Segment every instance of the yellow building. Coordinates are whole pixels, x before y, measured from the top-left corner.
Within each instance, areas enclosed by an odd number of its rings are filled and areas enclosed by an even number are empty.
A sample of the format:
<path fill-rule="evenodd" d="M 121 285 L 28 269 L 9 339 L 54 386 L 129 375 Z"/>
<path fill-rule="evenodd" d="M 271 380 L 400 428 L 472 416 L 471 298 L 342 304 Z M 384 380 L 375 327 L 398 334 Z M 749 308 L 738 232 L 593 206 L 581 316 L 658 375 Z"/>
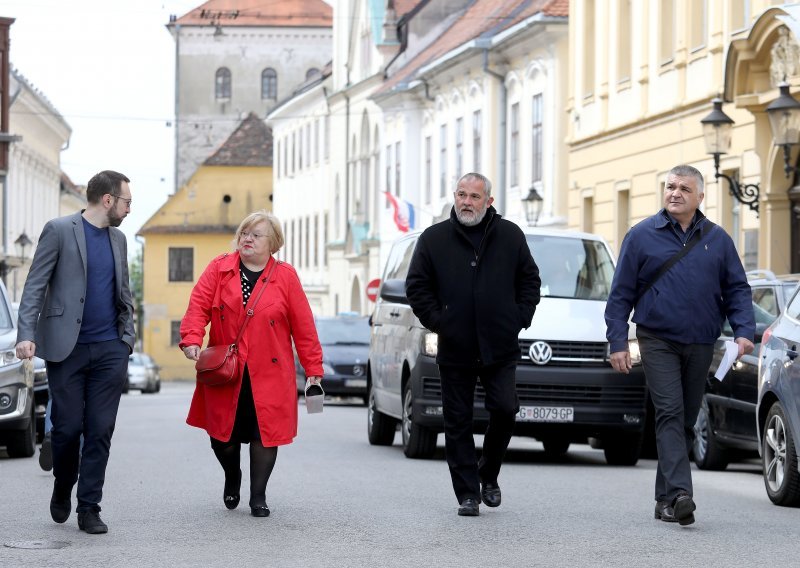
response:
<path fill-rule="evenodd" d="M 795 6 L 767 0 L 738 1 L 734 0 L 571 0 L 570 5 L 570 56 L 568 110 L 569 178 L 569 227 L 600 233 L 617 249 L 629 227 L 661 208 L 663 183 L 670 168 L 681 163 L 692 164 L 704 174 L 707 192 L 702 210 L 731 234 L 748 269 L 763 268 L 779 273 L 800 272 L 800 222 L 792 210 L 800 211 L 800 191 L 795 170 L 785 175 L 782 147 L 775 146 L 765 108 L 779 97 L 779 84 L 786 79 L 796 93 L 800 84 L 800 10 Z M 710 114 L 715 97 L 723 98 L 722 110 L 734 121 L 730 150 L 720 156 L 719 171 L 705 147 L 701 120 Z M 730 181 L 718 173 L 759 194 L 752 208 L 732 196 Z M 789 152 L 789 165 L 797 166 L 797 139 Z"/>
<path fill-rule="evenodd" d="M 145 238 L 143 261 L 143 305 L 144 309 L 143 350 L 152 356 L 162 368 L 161 375 L 164 380 L 194 378 L 194 364 L 183 356 L 177 346 L 180 339 L 179 328 L 194 283 L 210 261 L 219 254 L 233 250 L 233 238 L 236 228 L 245 216 L 257 209 L 272 209 L 272 135 L 270 130 L 255 114 L 246 118 L 221 147 L 196 170 L 187 183 L 177 192 L 143 225 L 138 234 Z"/>

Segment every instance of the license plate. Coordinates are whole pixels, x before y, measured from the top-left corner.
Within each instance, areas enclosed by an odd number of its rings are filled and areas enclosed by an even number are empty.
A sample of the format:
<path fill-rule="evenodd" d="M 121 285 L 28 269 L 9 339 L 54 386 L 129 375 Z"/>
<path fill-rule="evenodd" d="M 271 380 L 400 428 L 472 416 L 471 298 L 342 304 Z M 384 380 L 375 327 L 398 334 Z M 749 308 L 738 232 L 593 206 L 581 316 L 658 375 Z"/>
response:
<path fill-rule="evenodd" d="M 574 411 L 572 407 L 544 406 L 522 406 L 516 418 L 517 421 L 526 422 L 554 422 L 558 423 L 573 422 L 574 418 Z"/>
<path fill-rule="evenodd" d="M 366 388 L 367 384 L 367 379 L 345 379 L 344 383 L 346 387 L 357 388 Z"/>

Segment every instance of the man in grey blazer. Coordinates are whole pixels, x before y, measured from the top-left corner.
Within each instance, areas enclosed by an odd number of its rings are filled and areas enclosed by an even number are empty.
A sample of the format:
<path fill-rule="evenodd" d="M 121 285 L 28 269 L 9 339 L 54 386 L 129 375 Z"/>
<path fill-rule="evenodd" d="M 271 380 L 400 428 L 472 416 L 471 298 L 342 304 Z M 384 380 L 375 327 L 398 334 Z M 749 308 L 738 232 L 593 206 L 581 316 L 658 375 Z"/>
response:
<path fill-rule="evenodd" d="M 126 238 L 117 228 L 130 211 L 131 197 L 128 177 L 108 169 L 94 176 L 87 185 L 87 208 L 81 212 L 49 221 L 42 231 L 21 298 L 16 353 L 22 359 L 37 355 L 46 361 L 52 405 L 52 443 L 54 486 L 50 507 L 52 519 L 61 524 L 70 516 L 72 487 L 77 483 L 78 528 L 92 534 L 107 533 L 108 527 L 99 516 L 106 466 L 120 398 L 127 376 L 128 357 L 134 346 L 133 305 L 129 285 Z"/>

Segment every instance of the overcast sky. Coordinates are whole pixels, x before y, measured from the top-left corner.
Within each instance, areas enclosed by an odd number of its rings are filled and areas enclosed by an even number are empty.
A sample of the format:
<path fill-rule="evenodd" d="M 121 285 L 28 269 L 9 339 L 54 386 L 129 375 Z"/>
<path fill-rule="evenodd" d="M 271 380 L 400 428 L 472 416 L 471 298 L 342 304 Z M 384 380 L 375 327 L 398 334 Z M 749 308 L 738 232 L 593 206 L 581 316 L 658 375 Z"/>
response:
<path fill-rule="evenodd" d="M 204 0 L 0 0 L 0 16 L 17 18 L 11 29 L 10 58 L 13 66 L 51 102 L 71 126 L 72 133 L 68 149 L 61 153 L 61 167 L 75 183 L 85 185 L 93 174 L 106 168 L 119 171 L 130 177 L 133 202 L 130 214 L 121 227 L 128 236 L 129 249 L 134 249 L 134 234 L 173 191 L 174 135 L 174 42 L 165 27 L 171 14 L 181 15 L 202 4 Z"/>

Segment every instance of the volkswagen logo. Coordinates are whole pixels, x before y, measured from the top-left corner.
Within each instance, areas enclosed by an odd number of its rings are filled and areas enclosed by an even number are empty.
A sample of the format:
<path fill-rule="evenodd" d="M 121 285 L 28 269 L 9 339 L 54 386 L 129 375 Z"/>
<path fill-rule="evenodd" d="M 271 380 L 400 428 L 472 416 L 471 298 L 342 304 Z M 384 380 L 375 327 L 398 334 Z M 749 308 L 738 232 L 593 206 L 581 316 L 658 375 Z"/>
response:
<path fill-rule="evenodd" d="M 529 356 L 532 362 L 538 365 L 545 365 L 549 363 L 553 355 L 552 349 L 549 344 L 543 341 L 536 341 L 529 347 Z"/>
<path fill-rule="evenodd" d="M 364 373 L 364 369 L 362 365 L 354 365 L 353 370 L 353 375 L 356 376 L 360 376 Z"/>

